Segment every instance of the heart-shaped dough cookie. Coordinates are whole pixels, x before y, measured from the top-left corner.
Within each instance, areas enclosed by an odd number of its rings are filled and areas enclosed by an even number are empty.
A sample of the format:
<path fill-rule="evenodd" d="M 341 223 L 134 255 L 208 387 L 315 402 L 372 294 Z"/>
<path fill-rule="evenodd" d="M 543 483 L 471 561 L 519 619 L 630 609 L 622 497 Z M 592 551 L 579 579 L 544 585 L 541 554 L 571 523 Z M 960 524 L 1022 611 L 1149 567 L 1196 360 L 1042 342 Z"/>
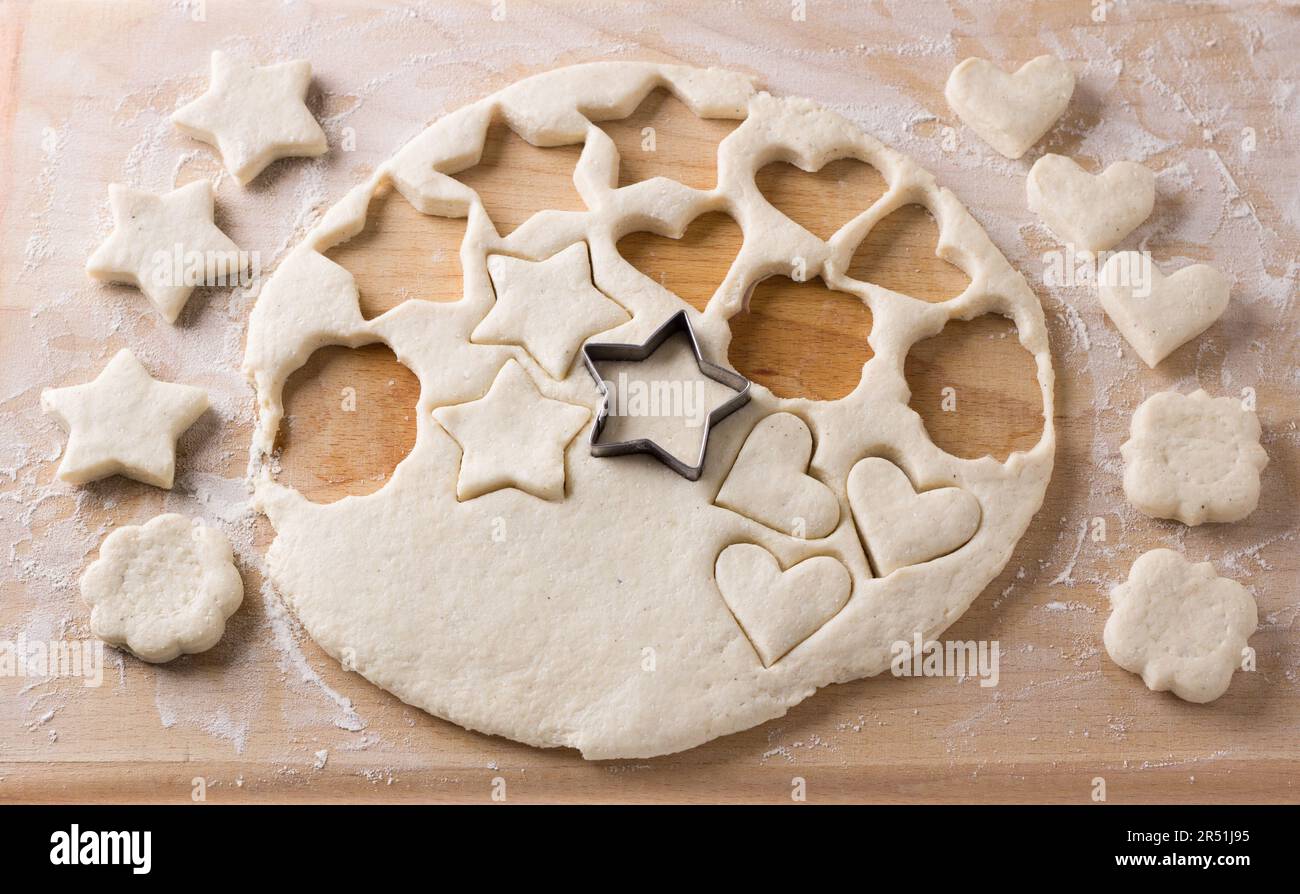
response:
<path fill-rule="evenodd" d="M 836 496 L 826 485 L 806 474 L 813 447 L 812 435 L 803 420 L 791 413 L 776 413 L 761 420 L 750 433 L 715 500 L 716 504 L 750 518 L 775 530 L 812 539 L 824 538 L 834 530 L 839 521 L 840 507 Z"/>
<path fill-rule="evenodd" d="M 900 568 L 925 562 L 949 554 L 964 545 L 974 536 L 981 520 L 981 508 L 975 496 L 957 487 L 944 487 L 917 493 L 905 473 L 893 463 L 883 458 L 869 457 L 858 462 L 851 471 L 847 481 L 849 503 L 865 547 L 878 575 L 884 577 Z"/>
<path fill-rule="evenodd" d="M 1229 302 L 1229 283 L 1223 274 L 1211 266 L 1198 264 L 1183 268 L 1168 277 L 1136 252 L 1121 252 L 1112 256 L 1102 268 L 1098 280 L 1100 303 L 1116 327 L 1145 363 L 1152 369 L 1177 348 L 1203 332 L 1221 316 Z"/>
<path fill-rule="evenodd" d="M 743 543 L 729 546 L 719 555 L 715 569 L 716 581 L 724 600 L 756 650 L 764 666 L 769 667 L 827 623 L 848 601 L 851 589 L 849 570 L 838 560 L 829 556 L 817 556 L 804 560 L 783 571 L 770 551 L 754 544 Z"/>
<path fill-rule="evenodd" d="M 1027 178 L 1028 205 L 1063 241 L 1073 244 L 1077 249 L 1095 252 L 1106 250 L 1120 242 L 1151 214 L 1155 197 L 1155 174 L 1141 165 L 1128 161 L 1111 164 L 1101 175 L 1091 175 L 1069 158 L 1048 153 L 1035 162 Z"/>
<path fill-rule="evenodd" d="M 1043 55 L 1028 62 L 1013 74 L 1008 74 L 985 59 L 967 58 L 953 69 L 945 86 L 945 96 L 950 106 L 965 123 L 998 152 L 1011 159 L 1019 158 L 1046 133 L 1068 105 L 1074 88 L 1074 76 L 1066 64 L 1053 56 Z"/>

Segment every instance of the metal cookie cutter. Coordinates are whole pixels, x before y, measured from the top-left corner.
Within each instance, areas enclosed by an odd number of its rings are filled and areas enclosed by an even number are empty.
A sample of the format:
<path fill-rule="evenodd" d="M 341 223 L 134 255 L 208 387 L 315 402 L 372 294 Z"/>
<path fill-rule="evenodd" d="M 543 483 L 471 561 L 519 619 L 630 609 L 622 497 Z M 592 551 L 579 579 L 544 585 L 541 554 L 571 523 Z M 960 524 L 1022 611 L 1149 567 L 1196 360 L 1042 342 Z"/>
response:
<path fill-rule="evenodd" d="M 683 309 L 668 319 L 642 344 L 599 343 L 583 345 L 583 358 L 590 373 L 595 380 L 603 398 L 589 441 L 592 456 L 603 457 L 640 453 L 651 455 L 688 480 L 697 481 L 702 473 L 711 430 L 718 423 L 748 402 L 750 395 L 750 381 L 738 373 L 705 360 L 687 312 Z M 597 442 L 609 416 L 609 389 L 596 368 L 596 362 L 625 361 L 642 361 L 653 355 L 668 339 L 678 334 L 686 334 L 699 371 L 707 377 L 738 391 L 735 395 L 712 410 L 706 418 L 696 464 L 689 465 L 666 451 L 651 439 L 645 438 L 601 444 Z"/>

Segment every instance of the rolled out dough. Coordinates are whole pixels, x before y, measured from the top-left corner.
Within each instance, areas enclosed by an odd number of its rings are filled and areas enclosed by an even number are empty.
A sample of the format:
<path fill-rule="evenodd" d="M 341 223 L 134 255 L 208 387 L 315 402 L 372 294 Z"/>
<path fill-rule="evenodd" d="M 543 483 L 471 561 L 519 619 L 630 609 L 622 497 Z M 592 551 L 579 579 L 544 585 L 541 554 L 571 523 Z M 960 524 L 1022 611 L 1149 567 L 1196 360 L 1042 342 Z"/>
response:
<path fill-rule="evenodd" d="M 267 563 L 274 585 L 322 648 L 402 700 L 470 728 L 541 746 L 570 746 L 591 758 L 650 756 L 681 750 L 781 715 L 823 685 L 879 673 L 889 667 L 893 643 L 935 636 L 955 621 L 1002 568 L 1043 498 L 1053 459 L 1053 376 L 1042 309 L 1032 291 L 954 196 L 908 159 L 807 100 L 771 97 L 734 72 L 621 61 L 562 68 L 527 79 L 436 121 L 334 206 L 266 282 L 251 317 L 244 369 L 258 391 L 259 423 L 252 447 L 257 502 L 277 531 Z M 782 399 L 756 384 L 751 402 L 714 428 L 701 480 L 689 482 L 649 456 L 591 457 L 586 428 L 564 447 L 562 488 L 551 476 L 546 499 L 517 486 L 456 492 L 463 448 L 444 425 L 449 409 L 483 399 L 511 361 L 528 374 L 541 399 L 597 411 L 601 396 L 583 364 L 564 360 L 582 340 L 638 344 L 673 314 L 686 307 L 708 360 L 726 364 L 729 324 L 758 280 L 787 270 L 796 256 L 828 286 L 864 300 L 873 315 L 873 354 L 856 389 L 839 400 Z M 320 346 L 386 343 L 421 381 L 415 446 L 379 491 L 318 506 L 275 480 L 269 456 L 281 417 L 284 380 Z M 1043 403 L 1043 432 L 1038 444 L 1005 460 L 955 458 L 934 446 L 909 404 L 902 360 L 913 343 L 983 312 L 1009 316 L 1035 362 Z M 353 277 L 322 253 L 362 231 L 370 197 L 390 183 L 422 213 L 467 219 L 463 246 L 464 296 L 456 302 L 409 301 L 370 321 L 362 319 Z M 848 471 L 870 454 L 897 461 L 911 480 L 961 488 L 983 511 L 975 534 L 951 552 L 874 579 L 847 501 Z M 629 116 L 647 95 L 663 86 L 700 116 L 744 120 L 718 147 L 718 186 L 703 192 L 661 177 L 617 189 L 619 157 L 598 122 Z M 586 144 L 573 176 L 587 212 L 542 211 L 502 238 L 476 195 L 453 175 L 478 163 L 488 126 L 500 120 L 536 146 Z M 834 494 L 839 513 L 816 507 L 815 541 L 714 502 L 742 446 L 762 419 L 789 412 L 805 422 L 816 446 L 805 471 L 806 439 L 759 438 L 773 449 L 789 449 L 784 480 L 799 485 L 803 470 Z M 962 295 L 935 305 L 846 276 L 851 255 L 879 219 L 915 201 L 927 206 L 939 226 L 938 254 L 961 266 L 972 282 Z M 702 314 L 625 262 L 614 245 L 634 228 L 678 236 L 698 216 L 719 209 L 733 216 L 746 235 L 738 258 Z M 888 191 L 824 242 L 765 202 L 753 182 L 756 169 L 780 159 L 812 171 L 845 156 L 871 163 L 889 183 Z M 592 308 L 623 308 L 630 318 L 592 335 L 585 319 L 523 312 L 523 267 L 500 258 L 541 263 L 582 243 L 591 262 Z M 560 442 L 556 422 L 508 425 L 500 430 L 545 450 Z M 722 502 L 735 507 L 777 506 L 776 495 L 729 493 Z M 727 551 L 725 579 L 767 591 L 723 595 L 714 571 Z M 787 579 L 825 586 L 796 606 Z M 536 461 L 525 445 L 516 474 Z M 762 556 L 763 573 L 741 566 Z M 492 337 L 476 338 L 490 317 Z"/>

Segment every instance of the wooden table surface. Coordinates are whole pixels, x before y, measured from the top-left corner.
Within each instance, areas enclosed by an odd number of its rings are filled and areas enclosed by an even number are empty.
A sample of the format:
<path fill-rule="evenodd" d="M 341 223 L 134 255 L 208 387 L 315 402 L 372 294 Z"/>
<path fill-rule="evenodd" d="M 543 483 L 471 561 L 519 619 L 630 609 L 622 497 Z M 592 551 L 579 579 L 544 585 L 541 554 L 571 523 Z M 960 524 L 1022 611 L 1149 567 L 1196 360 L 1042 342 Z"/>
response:
<path fill-rule="evenodd" d="M 0 678 L 0 801 L 488 801 L 504 779 L 508 801 L 790 801 L 795 779 L 805 780 L 808 801 L 1090 801 L 1103 778 L 1108 802 L 1297 800 L 1300 742 L 1297 384 L 1297 266 L 1296 66 L 1289 59 L 1300 17 L 1278 4 L 1112 6 L 1102 22 L 1090 2 L 1004 4 L 840 4 L 810 0 L 802 22 L 787 3 L 582 8 L 508 1 L 498 22 L 490 4 L 444 3 L 407 14 L 348 2 L 267 10 L 265 4 L 8 3 L 0 13 L 8 76 L 0 85 L 0 412 L 4 416 L 0 533 L 9 546 L 0 593 L 0 641 L 88 638 L 75 581 L 108 530 L 168 510 L 203 516 L 231 533 L 245 579 L 246 601 L 213 651 L 157 668 L 111 653 L 102 687 L 71 679 Z M 1045 302 L 1057 371 L 1058 464 L 1044 506 L 1003 573 L 945 637 L 1000 641 L 1001 682 L 879 678 L 826 688 L 780 719 L 680 754 L 651 760 L 592 762 L 469 732 L 410 708 L 327 658 L 298 628 L 259 573 L 271 532 L 242 502 L 253 396 L 238 374 L 252 290 L 201 289 L 172 328 L 132 289 L 89 282 L 83 260 L 107 231 L 106 186 L 111 180 L 160 191 L 204 176 L 216 180 L 219 223 L 269 270 L 334 200 L 430 120 L 522 76 L 558 64 L 605 58 L 672 60 L 746 70 L 775 92 L 811 96 L 918 159 L 963 199 Z M 1024 173 L 1042 150 L 1071 154 L 1093 170 L 1127 157 L 1159 172 L 1157 212 L 1123 247 L 1147 248 L 1163 266 L 1210 260 L 1234 278 L 1233 304 L 1221 322 L 1151 372 L 1122 343 L 1087 284 L 1045 285 L 1043 255 L 1057 244 L 1024 207 Z M 1259 600 L 1258 671 L 1240 674 L 1220 701 L 1203 707 L 1152 692 L 1108 660 L 1100 643 L 1109 591 L 1143 550 L 1171 545 L 1245 583 Z M 1199 386 L 1218 394 L 1254 389 L 1270 458 L 1260 509 L 1240 524 L 1192 529 L 1139 516 L 1123 501 L 1118 454 L 1133 408 L 1152 391 Z M 287 385 L 280 476 L 319 502 L 377 489 L 414 442 L 417 381 L 384 347 L 321 349 Z M 177 488 L 171 494 L 118 478 L 75 489 L 52 478 L 64 436 L 38 409 L 40 388 L 88 380 L 123 345 L 137 351 L 158 377 L 208 387 L 215 409 L 182 438 Z M 961 456 L 1003 455 L 1036 442 L 1042 421 L 1031 361 L 1003 318 L 977 318 L 916 346 L 906 362 L 913 404 L 938 446 Z M 223 173 L 212 151 L 172 130 L 166 114 L 205 87 L 207 54 L 216 47 L 260 59 L 310 58 L 317 77 L 310 100 L 334 147 L 323 159 L 279 162 L 245 190 Z M 735 326 L 731 363 L 778 393 L 833 398 L 851 389 L 866 358 L 870 316 L 856 300 L 813 283 L 765 281 Z M 941 98 L 947 71 L 965 55 L 986 55 L 1008 68 L 1045 51 L 1063 56 L 1080 75 L 1064 120 L 1023 160 L 1007 163 L 961 126 Z M 462 222 L 423 216 L 394 193 L 374 203 L 365 233 L 329 253 L 356 276 L 367 318 L 408 299 L 451 300 L 459 295 Z M 541 208 L 582 208 L 570 178 L 578 147 L 540 150 L 497 128 L 480 165 L 463 174 L 503 232 Z M 630 119 L 605 125 L 623 155 L 623 183 L 663 174 L 709 187 L 715 145 L 735 123 L 697 120 L 672 97 L 656 93 Z M 935 228 L 923 209 L 907 208 L 883 222 L 856 253 L 852 274 L 930 301 L 957 295 L 967 278 L 934 255 Z M 619 244 L 625 259 L 700 307 L 723 277 L 742 237 L 734 222 L 719 213 L 698 219 L 681 240 L 634 233 Z M 763 195 L 813 232 L 827 236 L 884 188 L 869 166 L 843 160 L 811 175 L 777 163 L 759 173 Z M 338 394 L 355 388 L 357 413 L 340 412 Z M 654 154 L 640 149 L 645 126 L 660 134 Z M 955 413 L 939 406 L 947 387 L 959 397 Z"/>

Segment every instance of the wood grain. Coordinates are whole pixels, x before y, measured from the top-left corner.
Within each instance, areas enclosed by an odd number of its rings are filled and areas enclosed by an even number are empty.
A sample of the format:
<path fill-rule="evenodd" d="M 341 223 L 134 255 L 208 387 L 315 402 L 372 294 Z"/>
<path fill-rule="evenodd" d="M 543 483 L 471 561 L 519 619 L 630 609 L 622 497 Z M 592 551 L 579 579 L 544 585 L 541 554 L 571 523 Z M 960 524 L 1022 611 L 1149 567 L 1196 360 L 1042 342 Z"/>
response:
<path fill-rule="evenodd" d="M 644 231 L 632 232 L 618 241 L 617 248 L 621 257 L 648 277 L 702 311 L 723 281 L 742 245 L 743 235 L 738 224 L 724 212 L 711 212 L 700 216 L 690 223 L 681 238 L 675 239 Z"/>
<path fill-rule="evenodd" d="M 755 183 L 766 200 L 788 217 L 823 240 L 828 239 L 847 222 L 868 208 L 886 191 L 887 185 L 879 173 L 867 163 L 850 158 L 831 161 L 816 171 L 804 171 L 791 163 L 779 161 L 764 166 L 755 173 Z"/>
<path fill-rule="evenodd" d="M 409 453 L 414 444 L 416 432 L 415 408 L 419 393 L 419 379 L 383 345 L 374 344 L 355 349 L 335 345 L 316 351 L 304 366 L 291 375 L 284 388 L 285 419 L 279 433 L 281 481 L 293 487 L 313 502 L 328 503 L 349 495 L 372 493 L 382 487 L 397 464 Z"/>
<path fill-rule="evenodd" d="M 388 184 L 376 192 L 368 208 L 366 224 L 361 234 L 328 250 L 325 255 L 351 272 L 358 287 L 363 318 L 373 319 L 408 299 L 455 301 L 462 295 L 462 274 L 458 253 L 465 231 L 465 220 L 420 214 Z"/>
<path fill-rule="evenodd" d="M 739 121 L 724 119 L 701 119 L 690 113 L 686 106 L 661 87 L 651 92 L 627 118 L 602 121 L 598 123 L 614 143 L 620 157 L 618 187 L 661 176 L 676 180 L 692 188 L 707 190 L 714 188 L 717 179 L 715 164 L 717 144 L 739 126 Z"/>
<path fill-rule="evenodd" d="M 539 148 L 528 143 L 503 124 L 497 123 L 490 127 L 479 163 L 455 175 L 457 179 L 476 192 L 500 236 L 506 236 L 539 210 L 583 211 L 585 207 L 573 183 L 573 171 L 581 154 L 581 145 Z"/>
<path fill-rule="evenodd" d="M 867 339 L 871 326 L 871 315 L 864 302 L 854 296 L 828 289 L 819 278 L 801 282 L 782 276 L 774 276 L 755 285 L 748 308 L 731 319 L 733 339 L 729 349 L 729 361 L 743 374 L 773 390 L 779 396 L 832 400 L 848 394 L 860 382 L 863 364 L 873 355 Z"/>

